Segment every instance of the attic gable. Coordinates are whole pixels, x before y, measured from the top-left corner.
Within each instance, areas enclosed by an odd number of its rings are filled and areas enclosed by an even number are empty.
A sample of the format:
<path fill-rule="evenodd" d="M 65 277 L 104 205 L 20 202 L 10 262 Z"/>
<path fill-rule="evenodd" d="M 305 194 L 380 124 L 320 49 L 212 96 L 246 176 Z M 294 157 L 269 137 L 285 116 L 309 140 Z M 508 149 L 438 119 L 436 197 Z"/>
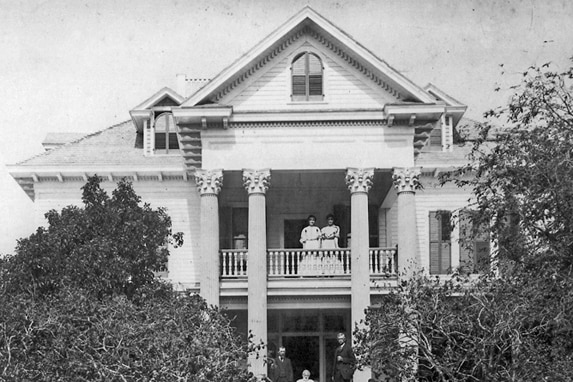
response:
<path fill-rule="evenodd" d="M 263 106 L 274 110 L 283 109 L 295 109 L 302 106 L 301 102 L 311 101 L 315 103 L 314 108 L 325 107 L 315 102 L 327 103 L 329 109 L 366 109 L 370 108 L 379 109 L 388 103 L 400 103 L 399 93 L 388 85 L 384 86 L 364 74 L 359 67 L 350 65 L 345 59 L 316 39 L 314 35 L 306 31 L 301 36 L 282 52 L 242 83 L 231 89 L 226 89 L 217 103 L 233 106 L 234 111 L 253 110 Z M 318 81 L 317 85 L 320 92 L 311 99 L 293 95 L 292 77 L 294 65 L 304 59 L 303 54 L 315 61 Z M 306 104 L 305 108 L 313 106 Z"/>
<path fill-rule="evenodd" d="M 282 55 L 304 36 L 310 36 L 325 50 L 359 72 L 363 76 L 364 80 L 368 80 L 375 84 L 380 90 L 392 93 L 397 100 L 412 102 L 433 103 L 434 99 L 425 91 L 411 82 L 399 73 L 309 7 L 305 7 L 302 11 L 289 20 L 274 32 L 218 75 L 212 81 L 186 100 L 181 107 L 191 107 L 205 104 L 220 103 L 224 97 L 235 89 L 250 81 L 272 62 L 278 57 Z"/>
<path fill-rule="evenodd" d="M 130 111 L 131 117 L 138 132 L 143 130 L 144 121 L 149 119 L 153 109 L 160 108 L 164 108 L 168 109 L 179 106 L 184 100 L 184 98 L 168 87 L 164 87 Z"/>

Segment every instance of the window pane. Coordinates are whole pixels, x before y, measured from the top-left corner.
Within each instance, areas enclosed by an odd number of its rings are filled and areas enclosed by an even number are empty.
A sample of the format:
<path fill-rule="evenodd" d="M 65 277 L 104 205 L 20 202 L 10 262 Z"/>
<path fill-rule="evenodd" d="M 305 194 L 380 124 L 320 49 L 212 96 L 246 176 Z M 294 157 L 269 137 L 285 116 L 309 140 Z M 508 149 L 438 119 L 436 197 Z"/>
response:
<path fill-rule="evenodd" d="M 309 69 L 308 73 L 311 74 L 317 74 L 321 75 L 322 73 L 322 65 L 320 60 L 316 55 L 312 54 L 308 54 L 309 65 Z"/>
<path fill-rule="evenodd" d="M 169 118 L 170 114 L 165 114 L 165 113 L 156 118 L 155 123 L 155 131 L 158 132 L 163 132 L 168 131 L 170 123 Z"/>
<path fill-rule="evenodd" d="M 177 150 L 179 147 L 177 135 L 176 133 L 169 133 L 169 149 Z"/>
<path fill-rule="evenodd" d="M 306 73 L 306 65 L 305 54 L 303 54 L 299 56 L 293 61 L 292 68 L 292 74 L 293 76 L 298 75 L 303 75 L 303 77 Z"/>
<path fill-rule="evenodd" d="M 161 149 L 166 149 L 166 134 L 164 133 L 156 133 L 155 136 L 155 148 L 156 150 Z"/>

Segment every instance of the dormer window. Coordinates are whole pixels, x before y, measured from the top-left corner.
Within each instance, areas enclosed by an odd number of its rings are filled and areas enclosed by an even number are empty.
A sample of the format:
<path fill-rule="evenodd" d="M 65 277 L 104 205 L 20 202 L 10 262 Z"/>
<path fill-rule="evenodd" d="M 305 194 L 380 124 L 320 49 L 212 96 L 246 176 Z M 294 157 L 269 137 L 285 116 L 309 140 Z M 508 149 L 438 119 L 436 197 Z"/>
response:
<path fill-rule="evenodd" d="M 292 101 L 323 101 L 323 68 L 321 60 L 315 53 L 305 52 L 296 56 L 293 61 L 291 69 L 292 75 Z"/>
<path fill-rule="evenodd" d="M 155 154 L 178 154 L 179 146 L 176 128 L 172 113 L 162 113 L 155 119 L 154 126 L 154 133 L 155 143 L 154 150 Z"/>

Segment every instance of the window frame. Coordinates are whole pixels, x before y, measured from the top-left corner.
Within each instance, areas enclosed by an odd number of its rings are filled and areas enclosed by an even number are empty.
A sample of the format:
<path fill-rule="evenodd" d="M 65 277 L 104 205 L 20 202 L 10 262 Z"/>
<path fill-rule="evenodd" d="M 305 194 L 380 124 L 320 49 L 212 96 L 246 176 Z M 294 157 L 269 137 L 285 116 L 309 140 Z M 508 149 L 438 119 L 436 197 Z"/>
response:
<path fill-rule="evenodd" d="M 488 230 L 483 228 L 474 229 L 471 215 L 477 212 L 464 207 L 459 214 L 459 243 L 460 261 L 459 268 L 463 273 L 476 274 L 488 273 L 491 269 L 491 251 L 492 247 L 490 234 Z M 488 248 L 486 256 L 483 254 L 484 248 Z"/>
<path fill-rule="evenodd" d="M 171 111 L 159 111 L 153 120 L 152 132 L 153 136 L 153 155 L 178 155 L 180 148 L 175 121 Z M 157 122 L 162 118 L 166 118 L 166 127 L 164 131 L 157 131 Z M 165 135 L 163 140 L 165 147 L 158 148 L 158 141 L 157 139 L 158 135 Z M 172 125 L 168 122 L 172 120 Z M 176 144 L 173 148 L 172 143 Z"/>
<path fill-rule="evenodd" d="M 296 102 L 301 102 L 324 101 L 324 67 L 323 60 L 317 52 L 309 51 L 303 51 L 297 53 L 292 60 L 290 66 L 290 72 L 291 101 Z M 313 57 L 318 61 L 320 69 L 320 73 L 311 71 L 310 66 L 310 58 Z M 299 62 L 300 59 L 304 59 L 304 73 L 303 75 L 295 73 L 295 64 Z M 312 79 L 320 78 L 320 94 L 313 94 Z M 300 87 L 302 82 L 300 81 L 300 77 L 304 78 L 304 95 L 302 92 L 295 94 L 297 85 Z M 295 83 L 295 78 L 299 79 L 298 84 Z"/>

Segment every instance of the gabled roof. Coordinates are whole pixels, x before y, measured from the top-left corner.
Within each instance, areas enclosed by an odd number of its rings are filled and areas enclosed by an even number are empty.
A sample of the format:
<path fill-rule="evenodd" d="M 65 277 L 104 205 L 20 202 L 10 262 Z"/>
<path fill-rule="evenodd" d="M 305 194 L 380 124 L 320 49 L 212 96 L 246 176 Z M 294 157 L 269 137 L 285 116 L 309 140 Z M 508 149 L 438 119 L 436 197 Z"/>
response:
<path fill-rule="evenodd" d="M 172 100 L 174 104 L 179 105 L 184 101 L 184 98 L 173 90 L 168 87 L 164 87 L 147 99 L 137 106 L 131 110 L 140 110 L 149 109 L 161 103 L 165 100 L 168 99 Z"/>
<path fill-rule="evenodd" d="M 140 133 L 143 129 L 143 121 L 150 118 L 151 108 L 162 107 L 166 107 L 179 106 L 184 101 L 184 97 L 183 97 L 168 87 L 164 87 L 130 111 L 130 115 L 137 130 Z"/>
<path fill-rule="evenodd" d="M 280 52 L 288 44 L 305 30 L 310 30 L 321 40 L 353 65 L 358 66 L 363 73 L 386 88 L 391 88 L 398 93 L 398 98 L 415 102 L 434 103 L 435 99 L 424 90 L 416 85 L 356 41 L 350 36 L 320 15 L 311 8 L 307 6 L 245 54 L 215 77 L 212 81 L 199 90 L 182 103 L 181 107 L 192 107 L 203 104 L 217 102 L 216 96 L 225 88 L 234 86 L 249 74 L 257 70 Z"/>

